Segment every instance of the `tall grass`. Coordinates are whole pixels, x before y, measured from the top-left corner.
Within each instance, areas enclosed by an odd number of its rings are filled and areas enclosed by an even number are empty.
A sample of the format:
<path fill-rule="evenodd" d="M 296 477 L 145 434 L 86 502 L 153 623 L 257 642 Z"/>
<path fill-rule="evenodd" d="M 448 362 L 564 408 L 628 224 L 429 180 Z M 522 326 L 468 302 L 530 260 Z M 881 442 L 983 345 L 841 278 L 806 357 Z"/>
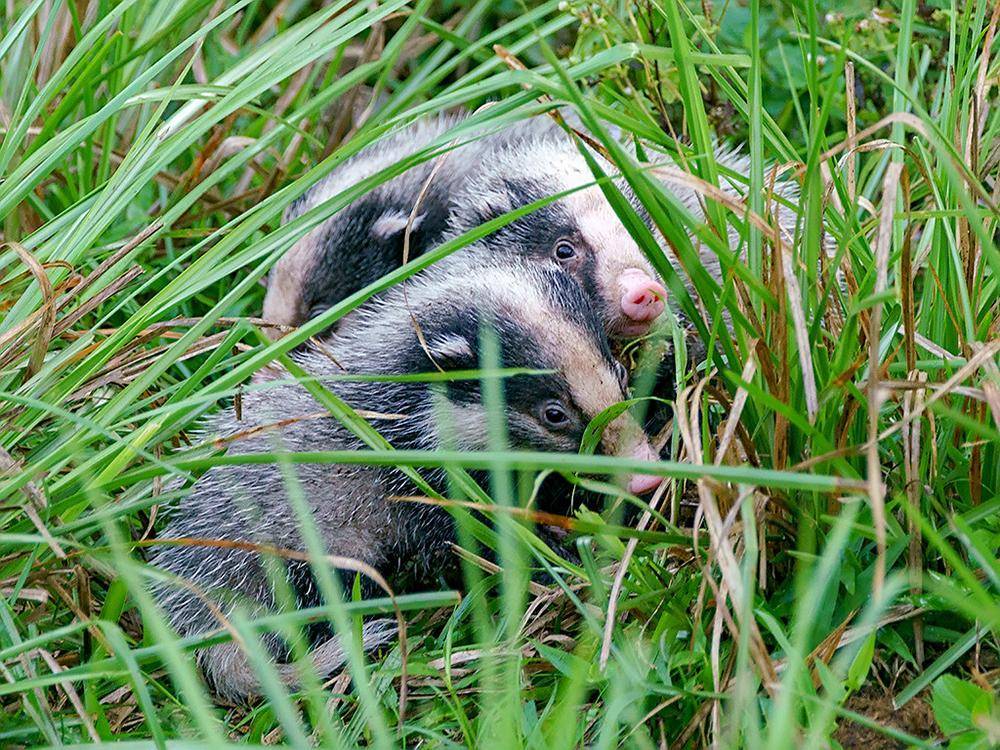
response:
<path fill-rule="evenodd" d="M 998 368 L 999 4 L 979 0 L 852 7 L 812 2 L 464 3 L 394 0 L 371 3 L 10 0 L 0 22 L 0 606 L 0 746 L 129 743 L 136 747 L 287 743 L 299 746 L 814 747 L 892 743 L 986 748 L 1000 739 L 996 699 L 1000 626 L 1000 372 Z M 520 214 L 508 215 L 412 262 L 275 343 L 260 335 L 261 280 L 276 259 L 312 228 L 371 187 L 474 136 L 472 123 L 282 226 L 282 209 L 351 154 L 418 117 L 457 106 L 477 111 L 473 124 L 490 129 L 555 105 L 571 108 L 644 203 L 656 226 L 650 232 L 592 159 L 599 184 L 693 323 L 672 341 L 681 373 L 659 473 L 669 480 L 628 528 L 615 501 L 560 520 L 578 556 L 566 560 L 541 541 L 524 507 L 538 471 L 610 475 L 638 467 L 624 458 L 526 454 L 506 450 L 502 420 L 490 424 L 495 446 L 487 453 L 393 451 L 364 420 L 313 384 L 320 401 L 366 440 L 370 451 L 229 457 L 192 433 L 206 414 L 230 407 L 254 372 L 286 353 L 374 295 Z M 202 685 L 191 652 L 209 640 L 176 638 L 147 591 L 163 575 L 142 561 L 168 504 L 211 465 L 253 460 L 282 461 L 293 489 L 296 461 L 351 462 L 449 470 L 451 507 L 462 520 L 464 591 L 409 593 L 362 602 L 340 588 L 315 541 L 309 549 L 329 606 L 233 623 L 209 639 L 242 638 L 268 697 L 253 707 L 218 706 Z M 407 619 L 408 646 L 365 658 L 355 642 L 348 670 L 323 689 L 314 675 L 290 696 L 258 645 L 264 628 L 291 633 L 322 617 L 348 632 L 362 615 L 396 611 Z M 794 234 L 775 227 L 777 172 L 799 183 Z M 719 135 L 747 143 L 749 175 L 727 175 L 712 155 Z M 703 195 L 707 219 L 697 220 L 674 198 L 670 179 Z M 746 201 L 720 201 L 714 186 L 726 178 L 743 183 Z M 721 284 L 697 260 L 706 251 L 721 258 Z M 461 499 L 495 518 L 494 526 L 478 524 Z M 493 472 L 485 489 L 470 482 L 471 467 Z M 487 371 L 485 393 L 500 393 Z"/>

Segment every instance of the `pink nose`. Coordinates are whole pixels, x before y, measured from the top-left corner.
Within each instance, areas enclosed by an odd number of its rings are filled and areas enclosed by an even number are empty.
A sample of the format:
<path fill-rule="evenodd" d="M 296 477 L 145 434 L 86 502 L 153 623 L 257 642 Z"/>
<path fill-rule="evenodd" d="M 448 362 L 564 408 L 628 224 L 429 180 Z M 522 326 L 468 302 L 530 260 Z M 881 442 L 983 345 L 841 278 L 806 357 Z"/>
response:
<path fill-rule="evenodd" d="M 664 478 L 654 475 L 634 474 L 630 477 L 628 485 L 628 491 L 633 494 L 639 495 L 654 491 L 662 482 Z M 657 461 L 659 458 L 652 449 L 648 442 L 643 442 L 637 450 L 633 453 L 633 457 L 640 460 L 651 461 Z"/>
<path fill-rule="evenodd" d="M 628 269 L 620 275 L 619 281 L 622 292 L 621 305 L 622 313 L 631 320 L 637 322 L 649 322 L 654 320 L 664 311 L 666 291 L 662 285 L 638 269 Z"/>

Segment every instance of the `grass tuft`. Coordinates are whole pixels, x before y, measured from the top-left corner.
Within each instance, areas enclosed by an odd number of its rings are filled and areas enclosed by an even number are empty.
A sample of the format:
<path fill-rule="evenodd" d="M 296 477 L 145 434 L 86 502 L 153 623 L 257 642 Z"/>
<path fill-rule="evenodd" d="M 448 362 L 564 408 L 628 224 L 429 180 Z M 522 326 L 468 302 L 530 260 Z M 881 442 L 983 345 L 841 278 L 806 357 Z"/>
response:
<path fill-rule="evenodd" d="M 272 2 L 8 0 L 0 14 L 0 677 L 0 745 L 162 748 L 230 745 L 593 747 L 990 747 L 1000 743 L 1000 366 L 1000 4 L 987 0 L 871 3 L 663 2 Z M 482 453 L 394 451 L 365 419 L 293 365 L 286 353 L 381 291 L 553 199 L 526 206 L 421 256 L 276 342 L 261 335 L 261 280 L 279 256 L 337 210 L 416 163 L 441 158 L 479 132 L 560 107 L 574 111 L 616 172 L 609 176 L 586 151 L 594 177 L 693 325 L 673 339 L 679 382 L 657 472 L 668 479 L 649 501 L 621 497 L 602 477 L 639 467 L 628 459 L 510 452 L 502 419 L 490 419 L 491 449 Z M 306 544 L 328 607 L 233 620 L 206 637 L 178 639 L 149 594 L 163 575 L 144 562 L 171 501 L 212 465 L 279 461 L 293 490 L 297 462 L 396 465 L 414 478 L 418 493 L 397 500 L 446 505 L 458 518 L 464 588 L 356 601 L 310 534 Z M 238 401 L 253 372 L 280 363 L 365 442 L 368 451 L 225 456 L 224 446 L 196 437 L 204 416 Z M 292 636 L 319 619 L 352 633 L 366 614 L 405 615 L 406 642 L 367 656 L 350 637 L 347 669 L 324 688 L 303 659 L 302 689 L 290 691 L 266 657 L 259 636 L 272 629 Z M 460 106 L 476 114 L 427 148 L 282 224 L 282 210 L 351 155 L 419 117 Z M 195 648 L 235 637 L 245 645 L 268 699 L 250 707 L 213 702 L 195 666 Z M 537 475 L 555 471 L 610 501 L 557 518 L 530 506 Z M 729 174 L 714 156 L 716 144 L 746 144 L 747 174 Z M 608 177 L 627 179 L 654 221 L 648 229 Z M 443 498 L 419 477 L 421 468 L 444 469 L 451 483 Z M 576 556 L 550 545 L 541 525 L 561 528 Z M 683 187 L 705 207 L 702 222 L 675 195 Z M 484 391 L 499 398 L 497 367 L 485 366 Z M 312 530 L 300 492 L 290 491 L 304 530 Z M 712 279 L 699 259 L 717 255 L 722 279 Z M 490 469 L 489 487 L 476 486 L 466 469 Z M 794 228 L 777 223 L 778 207 L 794 211 Z M 775 189 L 782 178 L 797 183 L 792 199 Z"/>

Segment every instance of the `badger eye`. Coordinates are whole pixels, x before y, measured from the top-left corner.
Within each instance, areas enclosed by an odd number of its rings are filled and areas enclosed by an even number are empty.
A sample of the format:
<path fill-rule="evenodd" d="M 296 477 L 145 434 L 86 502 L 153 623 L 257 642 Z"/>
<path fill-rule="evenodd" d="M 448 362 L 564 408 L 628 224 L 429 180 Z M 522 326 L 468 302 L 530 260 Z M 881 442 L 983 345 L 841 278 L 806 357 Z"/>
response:
<path fill-rule="evenodd" d="M 560 240 L 555 244 L 554 253 L 556 259 L 563 261 L 571 259 L 576 256 L 576 248 L 567 240 Z"/>
<path fill-rule="evenodd" d="M 543 404 L 541 413 L 543 422 L 549 427 L 558 428 L 564 427 L 569 421 L 569 416 L 563 405 L 555 401 L 550 401 Z"/>

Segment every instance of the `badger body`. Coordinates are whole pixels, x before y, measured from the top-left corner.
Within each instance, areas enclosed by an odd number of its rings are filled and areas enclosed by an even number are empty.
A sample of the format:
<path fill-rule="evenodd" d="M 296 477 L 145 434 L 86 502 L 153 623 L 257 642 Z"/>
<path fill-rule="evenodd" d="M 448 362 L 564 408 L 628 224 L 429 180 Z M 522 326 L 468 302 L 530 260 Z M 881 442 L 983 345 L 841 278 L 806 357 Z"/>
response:
<path fill-rule="evenodd" d="M 474 246 L 481 254 L 502 259 L 516 254 L 533 260 L 556 261 L 585 288 L 612 338 L 626 339 L 646 334 L 663 309 L 668 292 L 604 196 L 576 143 L 548 117 L 537 117 L 492 133 L 463 135 L 464 144 L 440 158 L 418 164 L 345 207 L 296 244 L 278 263 L 269 278 L 264 317 L 285 325 L 299 325 L 401 265 L 403 258 L 403 237 L 412 212 L 408 252 L 411 258 L 501 215 L 556 194 L 571 193 L 501 228 Z M 464 121 L 460 114 L 422 120 L 360 152 L 289 208 L 289 219 L 371 175 L 434 144 L 448 145 L 449 132 Z M 685 185 L 664 183 L 695 218 L 704 220 L 704 199 Z M 714 158 L 723 167 L 741 176 L 749 172 L 748 158 L 738 150 L 718 148 Z M 701 264 L 715 280 L 721 281 L 720 263 L 714 253 L 698 244 Z M 796 213 L 780 203 L 776 213 L 787 238 L 794 232 Z M 649 217 L 624 180 L 615 183 L 648 226 Z M 774 192 L 785 201 L 795 197 L 797 185 L 779 181 Z M 745 191 L 743 184 L 723 178 L 720 189 L 739 198 Z M 671 251 L 663 249 L 667 259 L 686 281 L 688 277 Z M 735 250 L 741 240 L 733 227 L 729 229 L 729 245 Z M 616 172 L 611 164 L 592 154 L 607 174 Z M 421 190 L 425 193 L 413 213 Z"/>
<path fill-rule="evenodd" d="M 577 451 L 588 422 L 600 412 L 625 398 L 623 370 L 613 357 L 600 323 L 578 285 L 558 269 L 532 264 L 435 268 L 407 284 L 405 293 L 398 286 L 361 308 L 326 342 L 324 351 L 309 348 L 294 355 L 299 365 L 314 377 L 351 374 L 393 375 L 478 368 L 481 326 L 494 332 L 504 366 L 553 371 L 549 374 L 513 376 L 502 381 L 508 439 L 513 448 L 567 452 Z M 297 479 L 327 553 L 362 561 L 389 579 L 427 586 L 440 573 L 452 569 L 454 530 L 450 515 L 440 507 L 391 500 L 415 492 L 410 480 L 397 469 L 323 464 L 295 464 Z M 160 538 L 243 542 L 301 551 L 304 547 L 280 467 L 272 464 L 218 466 L 206 472 L 173 512 Z M 326 385 L 353 408 L 374 412 L 373 423 L 395 448 L 480 450 L 489 447 L 487 415 L 478 380 L 456 380 L 435 388 L 427 383 L 337 379 Z M 216 630 L 220 622 L 212 608 L 226 616 L 241 606 L 251 617 L 274 611 L 278 607 L 262 560 L 255 551 L 232 546 L 206 546 L 193 543 L 157 547 L 151 564 L 189 582 L 187 586 L 163 585 L 154 592 L 173 627 L 185 636 Z M 363 448 L 361 441 L 334 419 L 317 416 L 323 409 L 300 384 L 274 384 L 243 395 L 243 422 L 223 413 L 208 424 L 208 433 L 236 436 L 230 454 Z M 197 657 L 215 692 L 238 701 L 259 691 L 257 680 L 244 654 L 234 642 L 204 648 Z M 605 428 L 601 445 L 607 453 L 655 458 L 644 435 L 629 414 L 620 415 Z M 329 675 L 344 662 L 340 641 L 328 631 L 314 631 L 312 659 L 320 675 Z M 290 561 L 284 570 L 300 607 L 319 604 L 308 564 Z M 297 675 L 283 641 L 271 634 L 264 639 L 283 679 L 294 684 Z M 563 492 L 553 491 L 540 498 L 544 508 L 565 511 Z M 647 492 L 659 479 L 634 475 L 629 489 Z M 386 638 L 378 623 L 369 623 L 365 635 L 368 646 Z M 432 471 L 425 478 L 439 491 L 444 490 L 444 476 Z"/>

